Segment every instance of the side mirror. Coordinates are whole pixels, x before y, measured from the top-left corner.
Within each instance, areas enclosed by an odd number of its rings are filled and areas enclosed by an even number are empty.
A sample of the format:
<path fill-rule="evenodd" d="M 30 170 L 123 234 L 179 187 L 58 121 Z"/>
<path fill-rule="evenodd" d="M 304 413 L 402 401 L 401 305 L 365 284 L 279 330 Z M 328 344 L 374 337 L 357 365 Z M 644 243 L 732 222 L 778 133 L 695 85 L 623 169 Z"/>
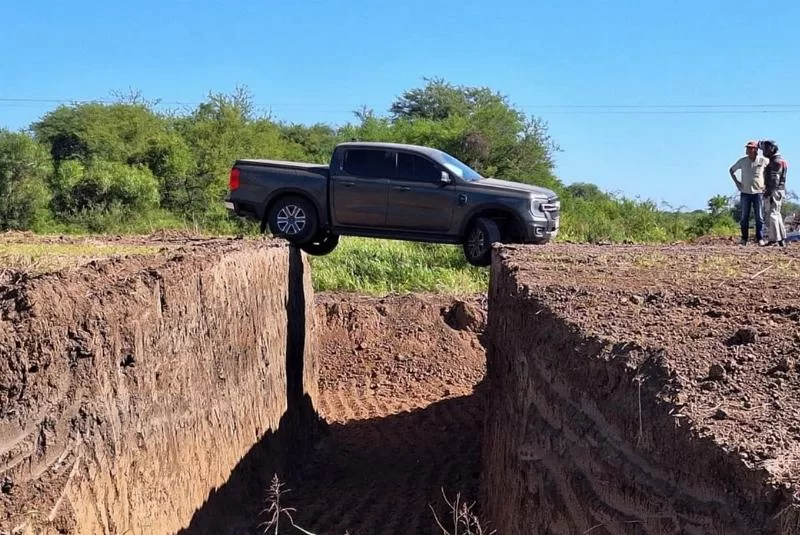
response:
<path fill-rule="evenodd" d="M 441 173 L 440 182 L 443 184 L 448 184 L 452 183 L 452 179 L 447 171 L 442 171 Z"/>

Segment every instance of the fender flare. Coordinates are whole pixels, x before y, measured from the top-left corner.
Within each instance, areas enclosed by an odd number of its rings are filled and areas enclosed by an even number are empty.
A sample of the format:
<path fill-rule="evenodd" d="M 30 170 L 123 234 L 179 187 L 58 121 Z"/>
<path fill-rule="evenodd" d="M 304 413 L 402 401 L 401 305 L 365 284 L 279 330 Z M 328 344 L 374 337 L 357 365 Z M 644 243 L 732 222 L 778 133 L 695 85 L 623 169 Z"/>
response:
<path fill-rule="evenodd" d="M 523 219 L 513 210 L 504 205 L 500 204 L 489 203 L 480 205 L 473 208 L 466 215 L 459 231 L 460 236 L 464 236 L 475 219 L 485 212 L 500 212 L 507 216 L 511 219 L 518 225 L 520 230 L 524 232 L 526 225 Z"/>

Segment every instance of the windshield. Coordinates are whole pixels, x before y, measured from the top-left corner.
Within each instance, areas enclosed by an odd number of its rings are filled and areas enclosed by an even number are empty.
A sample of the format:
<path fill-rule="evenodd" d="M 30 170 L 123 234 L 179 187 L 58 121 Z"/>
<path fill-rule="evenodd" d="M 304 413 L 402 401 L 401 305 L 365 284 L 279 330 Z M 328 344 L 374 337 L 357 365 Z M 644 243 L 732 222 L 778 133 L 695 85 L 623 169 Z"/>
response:
<path fill-rule="evenodd" d="M 483 178 L 480 174 L 462 162 L 448 154 L 443 152 L 440 152 L 444 161 L 444 165 L 451 171 L 457 175 L 462 179 L 470 182 L 479 180 Z"/>

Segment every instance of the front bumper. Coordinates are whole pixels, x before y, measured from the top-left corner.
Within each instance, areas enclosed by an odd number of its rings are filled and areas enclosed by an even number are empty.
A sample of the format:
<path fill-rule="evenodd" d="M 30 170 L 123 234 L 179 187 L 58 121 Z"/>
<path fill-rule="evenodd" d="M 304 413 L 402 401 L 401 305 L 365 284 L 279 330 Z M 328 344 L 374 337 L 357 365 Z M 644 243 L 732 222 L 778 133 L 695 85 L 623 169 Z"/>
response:
<path fill-rule="evenodd" d="M 560 214 L 556 213 L 547 213 L 546 219 L 537 219 L 526 222 L 524 239 L 525 243 L 545 243 L 555 238 L 558 234 L 560 226 Z"/>

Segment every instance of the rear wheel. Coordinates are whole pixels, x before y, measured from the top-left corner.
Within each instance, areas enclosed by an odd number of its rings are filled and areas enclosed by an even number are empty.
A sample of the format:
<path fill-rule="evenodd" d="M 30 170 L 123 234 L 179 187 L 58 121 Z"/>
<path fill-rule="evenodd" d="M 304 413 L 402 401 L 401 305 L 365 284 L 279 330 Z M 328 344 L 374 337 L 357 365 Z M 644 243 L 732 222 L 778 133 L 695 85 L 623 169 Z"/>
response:
<path fill-rule="evenodd" d="M 316 210 L 312 203 L 306 199 L 298 196 L 288 196 L 277 200 L 272 206 L 268 216 L 268 222 L 270 231 L 274 236 L 286 239 L 294 244 L 302 245 L 310 241 L 317 233 L 319 224 Z"/>
<path fill-rule="evenodd" d="M 501 240 L 501 233 L 496 223 L 489 219 L 483 218 L 479 218 L 471 226 L 466 236 L 463 246 L 464 253 L 467 260 L 470 264 L 477 266 L 487 266 L 491 264 L 491 258 L 492 244 Z"/>
<path fill-rule="evenodd" d="M 311 255 L 318 256 L 323 256 L 328 254 L 334 250 L 337 246 L 339 241 L 339 235 L 327 232 L 313 238 L 311 241 L 301 246 L 302 250 Z"/>

